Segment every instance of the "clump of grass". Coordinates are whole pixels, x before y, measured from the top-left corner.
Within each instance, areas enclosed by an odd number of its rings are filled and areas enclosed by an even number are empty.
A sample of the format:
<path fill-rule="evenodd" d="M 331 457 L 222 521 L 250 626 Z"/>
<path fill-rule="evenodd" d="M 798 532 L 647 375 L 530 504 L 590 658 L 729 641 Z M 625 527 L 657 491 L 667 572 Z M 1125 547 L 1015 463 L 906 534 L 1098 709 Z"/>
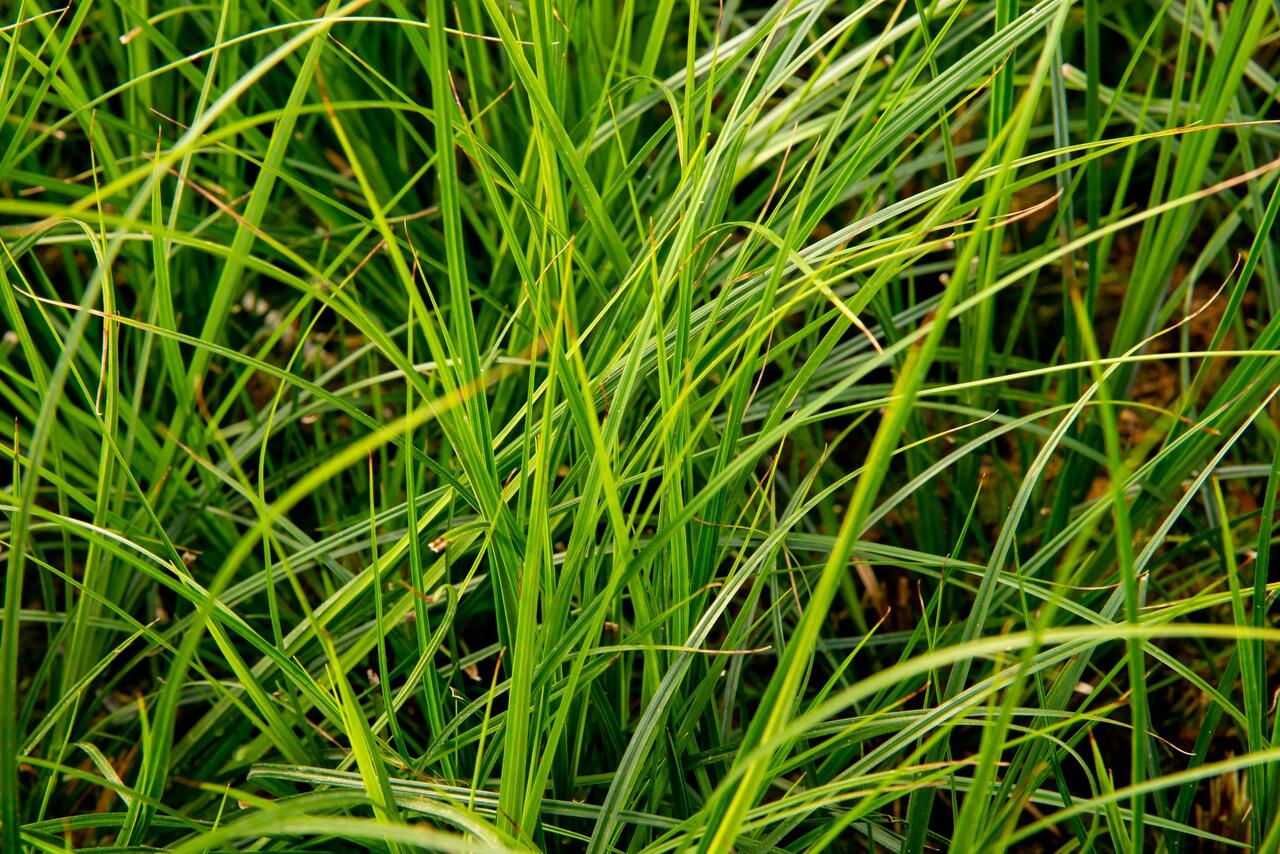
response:
<path fill-rule="evenodd" d="M 1276 850 L 1280 843 L 1280 754 L 1270 573 L 1280 472 L 1280 260 L 1272 231 L 1280 205 L 1274 5 L 984 0 L 682 4 L 237 0 L 181 5 L 116 0 L 68 5 L 22 0 L 2 6 L 0 88 L 0 433 L 5 579 L 0 643 L 0 848 L 6 851 L 821 851 Z"/>

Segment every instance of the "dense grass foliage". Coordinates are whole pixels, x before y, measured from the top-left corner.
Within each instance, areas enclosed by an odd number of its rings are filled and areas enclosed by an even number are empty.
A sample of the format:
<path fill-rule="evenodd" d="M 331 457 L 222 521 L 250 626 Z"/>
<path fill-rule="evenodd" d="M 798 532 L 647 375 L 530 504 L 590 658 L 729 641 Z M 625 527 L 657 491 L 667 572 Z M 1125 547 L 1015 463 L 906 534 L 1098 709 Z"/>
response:
<path fill-rule="evenodd" d="M 1280 19 L 1271 0 L 884 0 L 691 3 L 576 0 L 209 0 L 9 0 L 0 4 L 0 560 L 0 851 L 907 851 L 1280 851 L 1280 738 L 1272 552 L 1280 471 L 1280 124 Z"/>

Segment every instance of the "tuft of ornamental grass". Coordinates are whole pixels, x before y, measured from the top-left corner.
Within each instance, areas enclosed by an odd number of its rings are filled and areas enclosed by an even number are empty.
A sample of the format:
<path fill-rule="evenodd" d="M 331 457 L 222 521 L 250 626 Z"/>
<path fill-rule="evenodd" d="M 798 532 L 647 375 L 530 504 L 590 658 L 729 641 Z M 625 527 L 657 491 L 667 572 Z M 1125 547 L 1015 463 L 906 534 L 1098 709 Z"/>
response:
<path fill-rule="evenodd" d="M 13 0 L 0 4 L 0 560 L 0 851 L 215 851 L 970 852 L 1280 850 L 1280 732 L 1273 553 L 1280 470 L 1279 16 L 1272 0 L 782 0 L 776 3 L 210 0 Z"/>

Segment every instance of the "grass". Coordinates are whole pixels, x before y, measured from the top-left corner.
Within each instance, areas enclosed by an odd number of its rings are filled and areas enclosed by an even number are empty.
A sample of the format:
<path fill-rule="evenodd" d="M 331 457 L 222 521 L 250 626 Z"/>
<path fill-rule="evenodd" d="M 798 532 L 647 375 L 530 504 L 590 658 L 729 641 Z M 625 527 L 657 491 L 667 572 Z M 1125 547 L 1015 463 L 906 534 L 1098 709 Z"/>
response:
<path fill-rule="evenodd" d="M 0 851 L 784 851 L 1181 852 L 1280 849 L 1280 729 L 1272 564 L 1280 470 L 1280 244 L 1272 237 L 1280 200 L 1280 18 L 1269 0 L 902 0 L 697 4 L 226 0 L 198 3 L 13 1 L 0 5 L 0 452 L 0 558 L 6 562 L 0 636 Z"/>

